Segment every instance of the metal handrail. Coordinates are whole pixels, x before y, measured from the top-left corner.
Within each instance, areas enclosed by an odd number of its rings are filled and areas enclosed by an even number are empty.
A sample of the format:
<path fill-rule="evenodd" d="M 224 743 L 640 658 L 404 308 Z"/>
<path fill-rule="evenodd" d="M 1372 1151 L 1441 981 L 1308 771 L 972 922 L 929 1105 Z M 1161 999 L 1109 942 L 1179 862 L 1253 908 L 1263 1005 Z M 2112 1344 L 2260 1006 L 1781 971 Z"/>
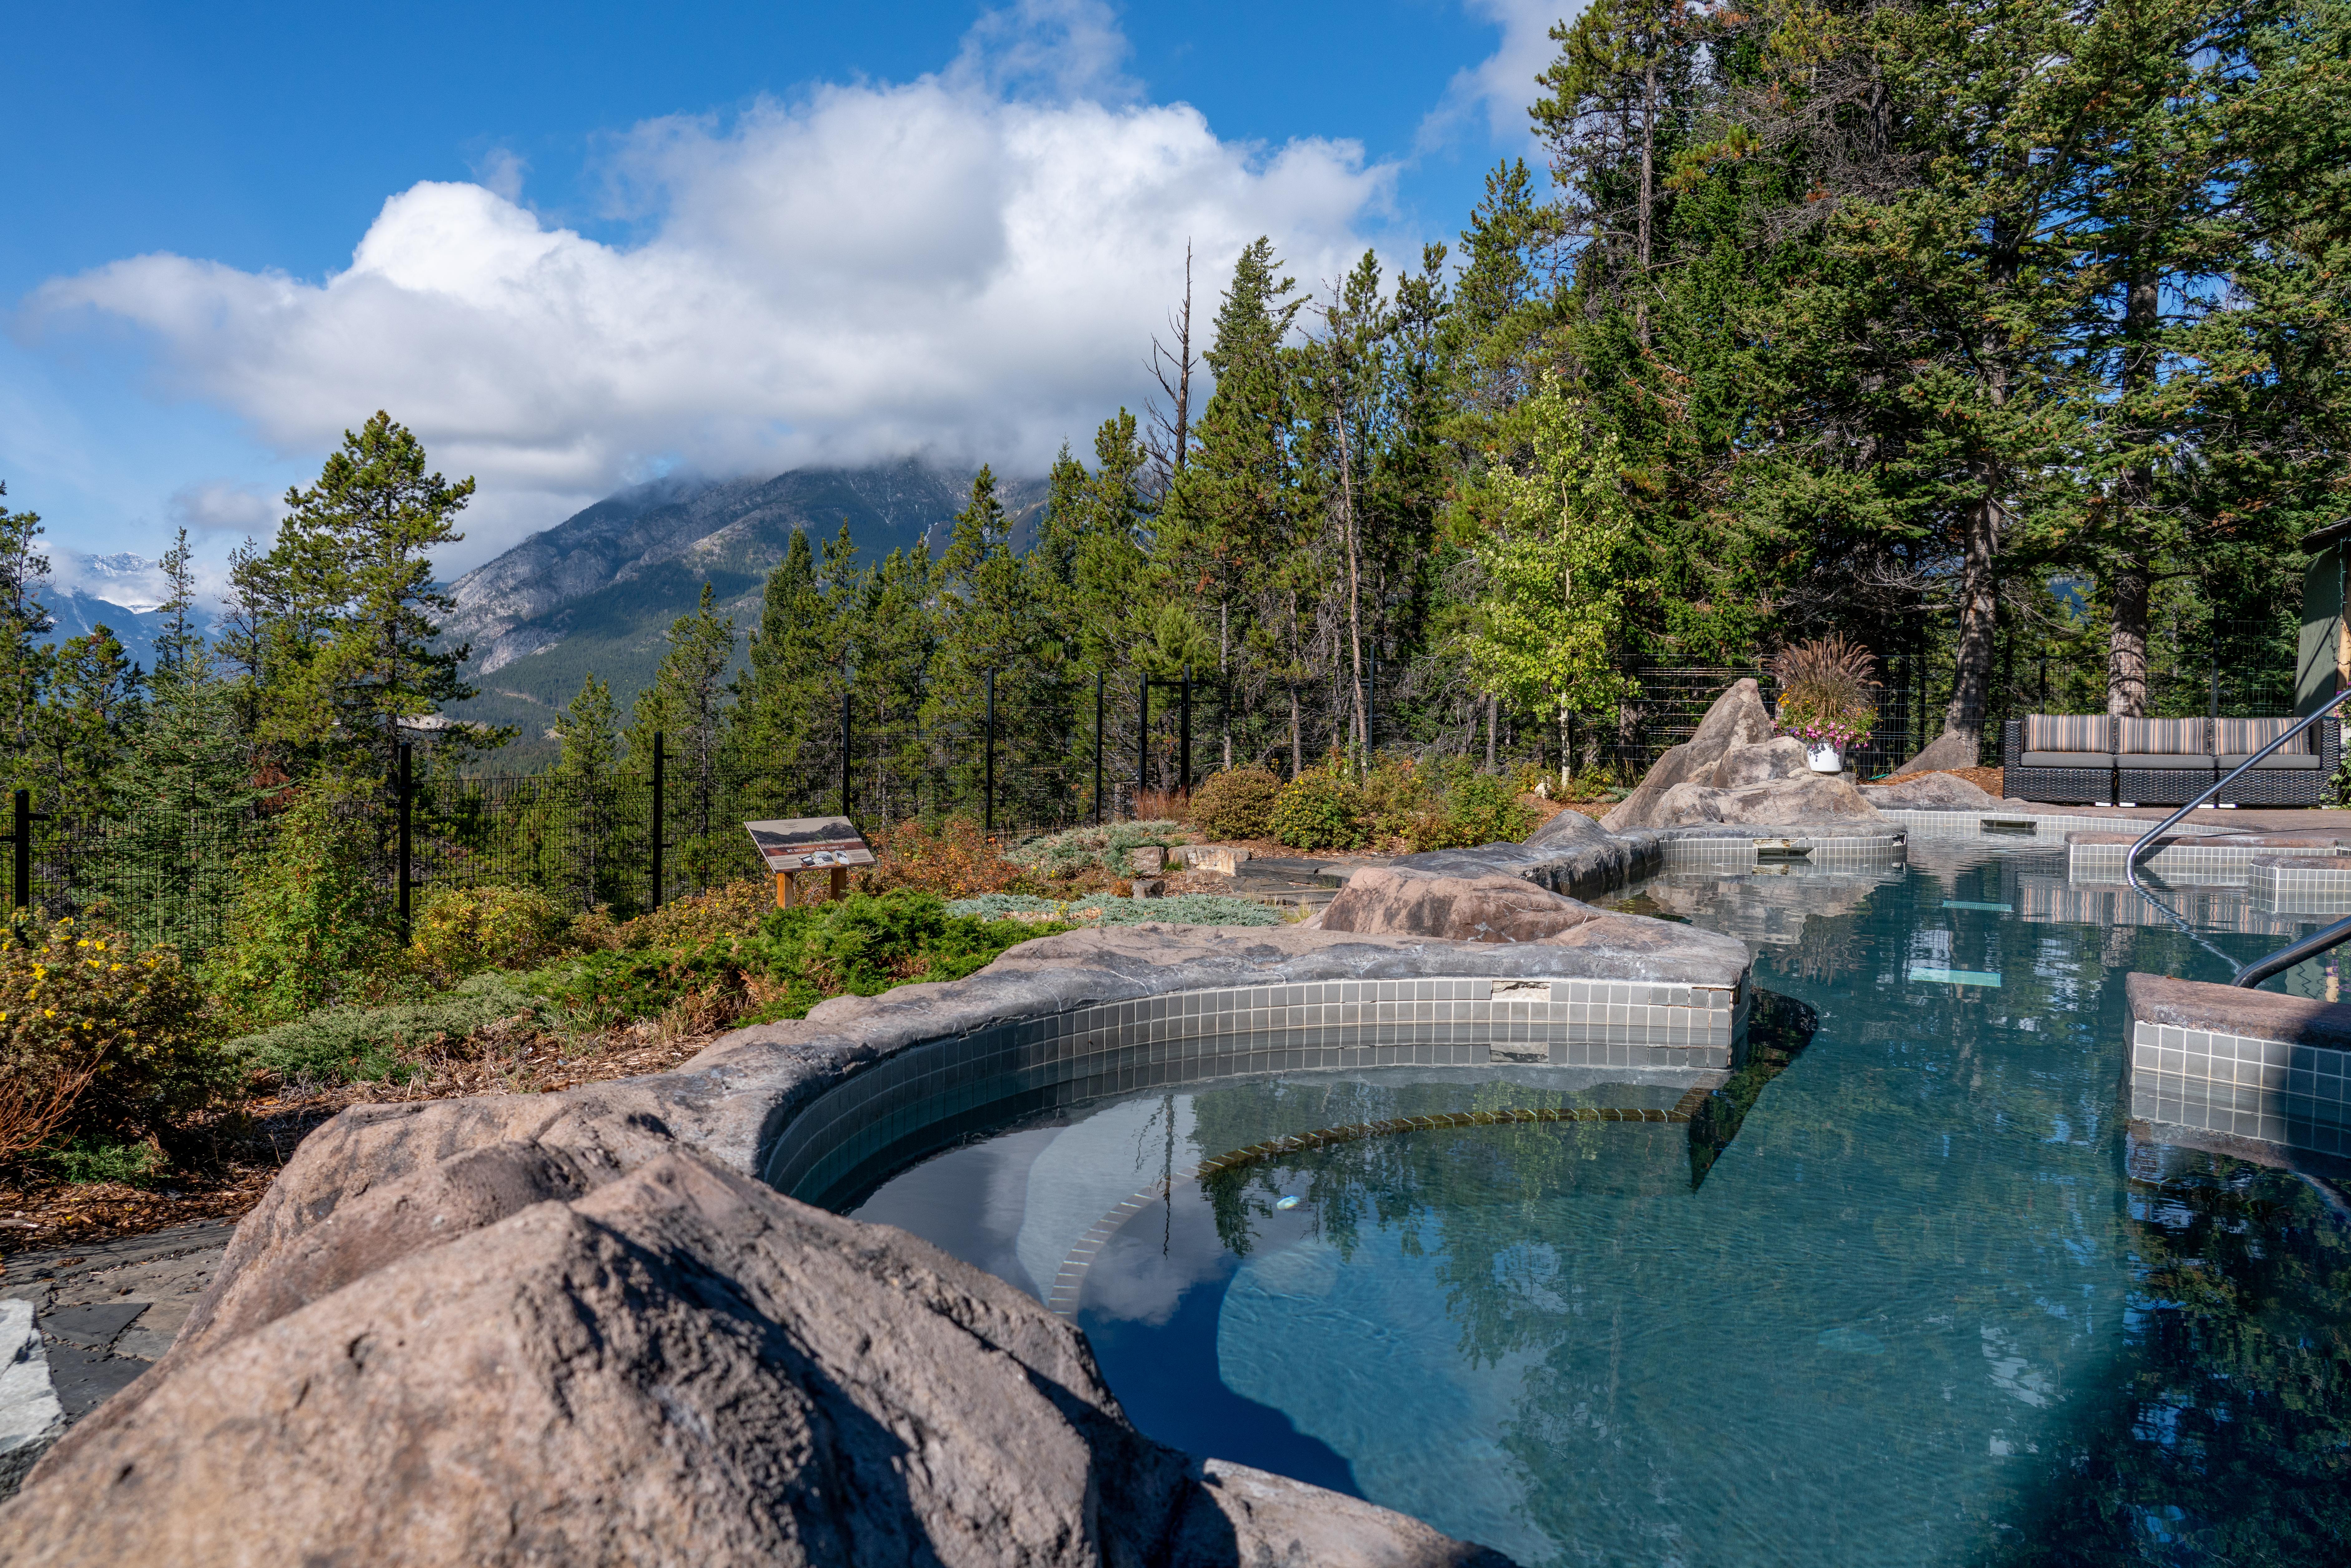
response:
<path fill-rule="evenodd" d="M 2348 691 L 2282 734 L 2135 841 L 2126 860 L 2126 879 L 2131 888 L 2167 916 L 2186 934 L 2236 968 L 2231 985 L 2247 988 L 2311 956 L 2351 940 L 2351 918 L 2316 931 L 2261 959 L 2239 967 L 2193 932 L 2184 918 L 2147 889 L 2138 879 L 2137 861 L 2147 846 L 2256 764 L 2324 719 L 2335 716 L 2336 708 L 2351 698 Z"/>

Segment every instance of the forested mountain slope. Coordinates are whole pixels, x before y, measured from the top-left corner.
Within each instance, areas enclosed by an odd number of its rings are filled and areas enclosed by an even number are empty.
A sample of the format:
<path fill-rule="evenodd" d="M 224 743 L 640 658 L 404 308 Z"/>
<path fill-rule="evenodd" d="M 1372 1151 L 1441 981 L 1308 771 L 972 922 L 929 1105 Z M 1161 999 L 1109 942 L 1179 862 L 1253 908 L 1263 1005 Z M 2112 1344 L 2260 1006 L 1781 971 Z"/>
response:
<path fill-rule="evenodd" d="M 670 623 L 693 610 L 705 580 L 741 632 L 755 624 L 765 575 L 783 558 L 794 530 L 809 528 L 812 543 L 831 539 L 845 522 L 862 562 L 877 560 L 895 549 L 943 548 L 946 525 L 968 497 L 971 474 L 911 458 L 862 468 L 803 468 L 763 479 L 664 478 L 619 493 L 538 534 L 457 580 L 450 590 L 458 606 L 443 627 L 444 639 L 472 646 L 467 675 L 482 695 L 460 709 L 463 717 L 522 727 L 521 759 L 590 671 L 610 685 L 622 710 L 653 677 Z M 1043 498 L 1044 481 L 1013 479 L 1001 485 L 1025 544 Z"/>

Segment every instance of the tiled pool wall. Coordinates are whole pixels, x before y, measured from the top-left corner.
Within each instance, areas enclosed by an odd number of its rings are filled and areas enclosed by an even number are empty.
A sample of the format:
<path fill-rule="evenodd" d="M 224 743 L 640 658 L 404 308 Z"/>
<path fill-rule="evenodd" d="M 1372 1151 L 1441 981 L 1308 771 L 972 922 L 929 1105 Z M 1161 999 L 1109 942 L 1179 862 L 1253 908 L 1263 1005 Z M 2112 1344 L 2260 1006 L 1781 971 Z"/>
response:
<path fill-rule="evenodd" d="M 2130 1114 L 2140 1121 L 2212 1132 L 2334 1155 L 2351 1155 L 2351 1051 L 2136 1020 L 2133 1030 L 2130 1063 Z"/>
<path fill-rule="evenodd" d="M 2117 883 L 2085 885 L 2053 875 L 2019 877 L 2015 889 L 2017 919 L 2032 924 L 2074 924 L 2171 928 L 2170 919 L 2128 887 Z M 2166 902 L 2199 928 L 2283 938 L 2295 936 L 2310 924 L 2305 912 L 2257 898 L 2241 888 L 2224 884 L 2163 889 Z"/>
<path fill-rule="evenodd" d="M 2155 850 L 2138 862 L 2142 873 L 2150 873 L 2174 883 L 2188 882 L 2248 883 L 2254 857 L 2331 858 L 2337 852 L 2332 845 L 2303 847 L 2243 844 L 2199 844 L 2173 843 Z M 2123 882 L 2130 843 L 2074 843 L 2068 846 L 2068 876 L 2081 882 Z"/>
<path fill-rule="evenodd" d="M 1729 1068 L 1744 1034 L 1750 991 L 1744 979 L 1735 988 L 1648 981 L 1458 977 L 1303 982 L 1186 992 L 1094 1005 L 917 1044 L 862 1068 L 808 1105 L 784 1127 L 767 1162 L 767 1180 L 784 1193 L 820 1205 L 857 1191 L 923 1154 L 1005 1121 L 1102 1096 L 1236 1076 L 1326 1068 L 1460 1066 L 1531 1061 L 1566 1066 L 1711 1070 Z"/>
<path fill-rule="evenodd" d="M 1761 855 L 1757 841 L 1783 838 L 1808 847 L 1808 853 L 1785 859 L 1823 869 L 1863 868 L 1901 863 L 1906 843 L 1901 833 L 1818 837 L 1796 830 L 1751 829 L 1753 836 L 1698 836 L 1664 839 L 1658 870 L 1667 873 L 1713 870 L 1751 870 L 1761 863 L 1782 863 L 1782 857 Z"/>
<path fill-rule="evenodd" d="M 2255 856 L 2249 870 L 2248 889 L 2252 897 L 2277 910 L 2331 915 L 2351 914 L 2351 857 L 2336 856 L 2324 858 L 2266 853 Z"/>
<path fill-rule="evenodd" d="M 1881 813 L 1914 838 L 1969 840 L 2063 847 L 2065 833 L 2080 831 L 2117 831 L 2117 819 L 2001 810 L 1998 808 L 1959 810 L 1880 807 Z M 1987 830 L 1981 825 L 1986 821 L 2030 824 L 2031 831 Z"/>

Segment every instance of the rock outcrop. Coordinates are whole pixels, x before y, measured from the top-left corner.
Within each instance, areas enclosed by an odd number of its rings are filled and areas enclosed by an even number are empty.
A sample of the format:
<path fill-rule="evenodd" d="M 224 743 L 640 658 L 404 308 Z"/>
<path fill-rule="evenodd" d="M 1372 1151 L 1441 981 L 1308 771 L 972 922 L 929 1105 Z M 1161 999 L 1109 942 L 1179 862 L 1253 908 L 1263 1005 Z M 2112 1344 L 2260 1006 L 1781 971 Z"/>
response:
<path fill-rule="evenodd" d="M 1731 789 L 1809 774 L 1810 770 L 1803 744 L 1793 737 L 1782 736 L 1757 744 L 1736 747 L 1726 752 L 1708 781 L 1716 789 Z"/>
<path fill-rule="evenodd" d="M 1610 842 L 1614 836 L 1595 820 L 1583 811 L 1570 808 L 1560 810 L 1522 841 L 1527 847 L 1550 848 L 1573 845 L 1596 845 Z"/>
<path fill-rule="evenodd" d="M 1748 826 L 1823 826 L 1849 830 L 1890 829 L 1891 824 L 1844 775 L 1805 774 L 1731 789 L 1716 789 L 1692 783 L 1677 785 L 1661 796 L 1655 811 L 1656 825 L 1662 828 L 1719 824 Z"/>
<path fill-rule="evenodd" d="M 1489 943 L 1546 942 L 1603 915 L 1597 909 L 1510 875 L 1463 877 L 1431 873 L 1409 868 L 1386 867 L 1359 871 L 1323 913 L 1322 929 L 1332 931 L 1421 935 L 1452 941 Z"/>
<path fill-rule="evenodd" d="M 58 1448 L 0 1518 L 0 1552 L 20 1563 L 338 1562 L 423 1565 L 617 1563 L 944 1564 L 1500 1563 L 1501 1560 L 1389 1511 L 1230 1467 L 1211 1469 L 1142 1437 L 1118 1413 L 1079 1333 L 1020 1291 L 901 1233 L 810 1208 L 689 1155 L 671 1153 L 577 1197 L 550 1197 L 364 1274 L 192 1361 L 127 1413 Z M 507 1161 L 520 1184 L 562 1187 L 572 1174 Z"/>
<path fill-rule="evenodd" d="M 1999 799 L 1967 780 L 1946 771 L 1897 774 L 1890 783 L 1862 787 L 1864 797 L 1880 808 L 1978 810 L 2001 806 Z"/>
<path fill-rule="evenodd" d="M 1761 744 L 1771 739 L 1772 722 L 1754 679 L 1742 679 L 1733 684 L 1709 708 L 1690 739 L 1666 751 L 1656 759 L 1634 792 L 1602 819 L 1602 826 L 1611 831 L 1663 825 L 1655 817 L 1656 809 L 1668 789 L 1687 780 L 1709 785 L 1715 768 L 1733 748 Z"/>

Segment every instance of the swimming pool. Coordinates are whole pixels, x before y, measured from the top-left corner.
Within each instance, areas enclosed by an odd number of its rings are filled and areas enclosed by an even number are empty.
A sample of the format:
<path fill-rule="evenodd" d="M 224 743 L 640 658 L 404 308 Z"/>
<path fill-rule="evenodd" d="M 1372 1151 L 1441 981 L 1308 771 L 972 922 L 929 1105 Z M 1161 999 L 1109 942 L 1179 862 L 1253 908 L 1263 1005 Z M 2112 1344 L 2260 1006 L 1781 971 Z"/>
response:
<path fill-rule="evenodd" d="M 2135 1136 L 2125 1123 L 2122 977 L 2131 967 L 2221 979 L 2221 961 L 2174 931 L 2113 922 L 2117 902 L 2067 883 L 2062 852 L 1916 844 L 1907 868 L 1658 877 L 1614 903 L 1742 936 L 1756 952 L 1755 985 L 1817 1012 L 1808 1043 L 1790 1019 L 1740 1077 L 1521 1065 L 1290 1072 L 1100 1101 L 993 1132 L 891 1176 L 851 1212 L 904 1227 L 1044 1298 L 1071 1302 L 1129 1416 L 1161 1440 L 1364 1495 L 1530 1563 L 2323 1562 L 2351 1552 L 2351 1235 L 2331 1189 L 2280 1171 Z M 2190 911 L 2213 946 L 2241 958 L 2279 945 L 2259 913 L 2208 898 Z M 1201 1162 L 1321 1129 L 1331 1140 L 1193 1177 Z M 1501 1112 L 1550 1118 L 1450 1124 Z"/>

